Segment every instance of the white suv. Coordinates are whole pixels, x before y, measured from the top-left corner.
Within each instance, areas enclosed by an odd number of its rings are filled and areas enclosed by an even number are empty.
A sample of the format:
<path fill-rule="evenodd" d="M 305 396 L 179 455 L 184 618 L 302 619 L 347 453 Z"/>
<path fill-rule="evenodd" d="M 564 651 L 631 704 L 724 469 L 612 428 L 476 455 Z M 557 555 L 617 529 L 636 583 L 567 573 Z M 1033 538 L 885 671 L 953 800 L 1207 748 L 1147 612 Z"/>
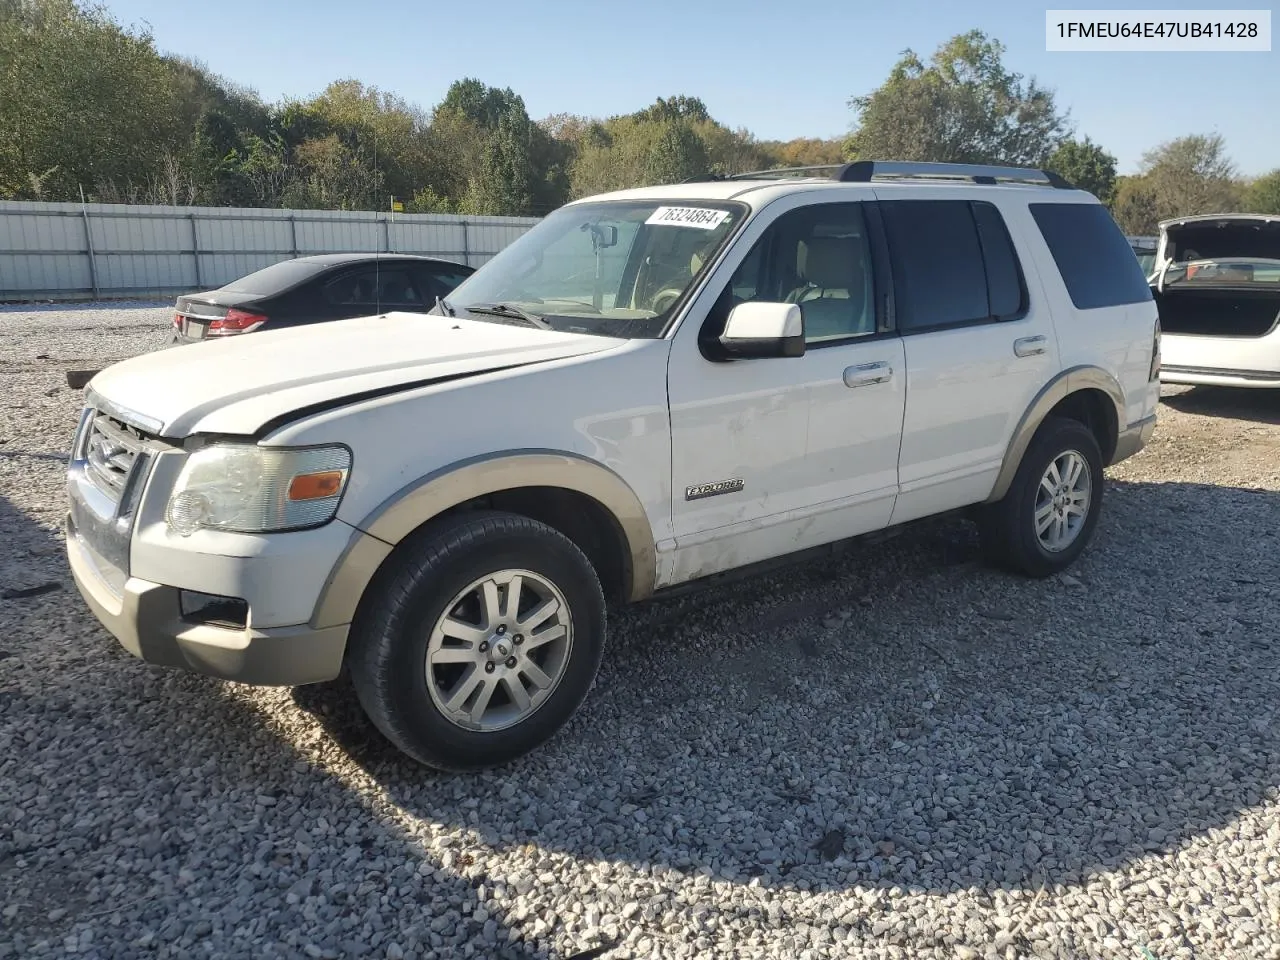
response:
<path fill-rule="evenodd" d="M 1158 398 L 1159 330 L 1153 296 L 1121 231 L 1093 197 L 1040 170 L 923 164 L 857 163 L 632 190 L 577 201 L 559 209 L 462 284 L 432 315 L 391 313 L 154 353 L 111 366 L 91 382 L 69 469 L 68 552 L 78 586 L 94 613 L 131 653 L 149 661 L 249 683 L 294 685 L 329 680 L 346 667 L 365 711 L 396 746 L 430 766 L 467 769 L 504 762 L 547 740 L 581 704 L 602 660 L 607 600 L 639 601 L 679 585 L 945 512 L 965 510 L 978 522 L 988 556 L 1006 568 L 1040 578 L 1070 565 L 1090 540 L 1101 506 L 1104 467 L 1135 454 L 1152 435 Z"/>

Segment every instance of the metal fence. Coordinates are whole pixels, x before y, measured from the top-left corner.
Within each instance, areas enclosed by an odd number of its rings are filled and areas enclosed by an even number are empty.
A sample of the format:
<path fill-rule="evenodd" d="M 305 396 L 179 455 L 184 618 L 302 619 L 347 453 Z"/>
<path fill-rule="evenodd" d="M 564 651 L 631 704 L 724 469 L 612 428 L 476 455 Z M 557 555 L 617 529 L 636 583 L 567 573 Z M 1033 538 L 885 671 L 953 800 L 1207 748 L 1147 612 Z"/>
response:
<path fill-rule="evenodd" d="M 0 300 L 119 298 L 155 296 L 210 289 L 284 259 L 329 252 L 387 252 L 429 255 L 480 266 L 538 222 L 537 218 L 473 217 L 365 212 L 121 205 L 0 201 Z"/>

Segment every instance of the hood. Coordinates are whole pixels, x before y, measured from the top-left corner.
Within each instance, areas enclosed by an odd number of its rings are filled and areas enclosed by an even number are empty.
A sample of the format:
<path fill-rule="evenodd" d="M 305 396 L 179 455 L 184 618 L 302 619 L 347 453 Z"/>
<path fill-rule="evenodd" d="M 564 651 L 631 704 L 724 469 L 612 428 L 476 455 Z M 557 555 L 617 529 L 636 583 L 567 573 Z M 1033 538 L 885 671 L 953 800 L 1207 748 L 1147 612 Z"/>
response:
<path fill-rule="evenodd" d="M 88 389 L 113 406 L 158 426 L 159 435 L 179 439 L 195 433 L 253 434 L 269 422 L 298 411 L 426 385 L 436 381 L 595 353 L 622 345 L 625 341 L 606 337 L 541 330 L 505 324 L 410 313 L 391 314 L 303 326 L 161 350 L 112 365 L 93 377 Z"/>

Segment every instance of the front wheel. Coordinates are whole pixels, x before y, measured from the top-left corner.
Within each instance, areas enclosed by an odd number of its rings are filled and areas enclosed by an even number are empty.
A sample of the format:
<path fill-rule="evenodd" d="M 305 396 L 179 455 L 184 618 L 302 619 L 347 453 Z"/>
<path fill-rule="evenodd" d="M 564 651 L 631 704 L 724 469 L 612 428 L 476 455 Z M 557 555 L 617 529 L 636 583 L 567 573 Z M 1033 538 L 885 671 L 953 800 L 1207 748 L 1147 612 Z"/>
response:
<path fill-rule="evenodd" d="M 1104 478 L 1101 452 L 1093 433 L 1078 421 L 1054 417 L 1042 423 L 1026 453 L 1004 499 L 984 507 L 978 521 L 984 553 L 995 564 L 1016 573 L 1043 579 L 1070 566 L 1087 546 L 1096 526 L 1101 506 Z"/>
<path fill-rule="evenodd" d="M 442 770 L 478 769 L 508 762 L 548 741 L 582 703 L 600 665 L 605 631 L 605 607 L 602 589 L 590 562 L 572 542 L 551 528 L 519 515 L 478 513 L 459 516 L 427 530 L 407 544 L 395 567 L 374 586 L 353 627 L 349 664 L 357 696 L 372 722 L 398 748 L 420 762 Z"/>

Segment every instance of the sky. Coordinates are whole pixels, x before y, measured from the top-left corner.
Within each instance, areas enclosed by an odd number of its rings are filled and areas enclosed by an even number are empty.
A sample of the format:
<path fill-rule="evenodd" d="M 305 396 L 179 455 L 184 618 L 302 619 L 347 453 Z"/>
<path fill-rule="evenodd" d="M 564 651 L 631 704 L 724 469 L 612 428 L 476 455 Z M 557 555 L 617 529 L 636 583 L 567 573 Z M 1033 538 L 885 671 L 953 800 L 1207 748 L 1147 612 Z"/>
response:
<path fill-rule="evenodd" d="M 984 6 L 935 0 L 788 5 L 760 0 L 594 0 L 488 0 L 474 4 L 417 0 L 107 0 L 107 6 L 122 23 L 149 27 L 160 50 L 199 58 L 216 73 L 254 89 L 267 101 L 318 94 L 332 79 L 352 78 L 388 90 L 427 109 L 440 101 L 453 80 L 470 77 L 520 93 L 534 120 L 559 112 L 601 117 L 638 110 L 660 96 L 699 96 L 716 119 L 732 127 L 745 127 L 762 139 L 841 136 L 854 120 L 847 100 L 878 87 L 905 48 L 926 56 L 955 34 L 978 28 L 1006 44 L 1005 65 L 1055 91 L 1059 107 L 1068 110 L 1077 135 L 1087 135 L 1117 156 L 1120 173 L 1135 172 L 1145 151 L 1166 140 L 1192 133 L 1220 133 L 1242 174 L 1252 176 L 1280 167 L 1280 46 L 1267 53 L 1045 52 L 1045 6 L 996 0 Z M 1205 2 L 1165 7 L 1205 10 Z"/>

